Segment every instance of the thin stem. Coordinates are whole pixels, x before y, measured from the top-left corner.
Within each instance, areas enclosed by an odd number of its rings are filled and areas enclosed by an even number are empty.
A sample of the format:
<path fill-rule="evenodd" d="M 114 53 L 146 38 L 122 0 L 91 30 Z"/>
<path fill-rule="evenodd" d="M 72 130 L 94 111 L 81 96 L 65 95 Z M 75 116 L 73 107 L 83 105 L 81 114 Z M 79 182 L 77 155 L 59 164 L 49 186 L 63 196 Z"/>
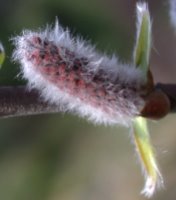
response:
<path fill-rule="evenodd" d="M 39 93 L 35 90 L 27 90 L 25 86 L 14 86 L 16 87 L 10 86 L 8 87 L 2 86 L 0 88 L 0 118 L 14 117 L 19 116 L 35 115 L 39 114 L 54 113 L 60 112 L 59 107 L 55 105 L 51 105 L 47 103 L 42 100 Z M 170 112 L 172 113 L 176 113 L 176 84 L 167 84 L 158 83 L 155 87 L 158 91 L 158 89 L 163 91 L 169 98 L 171 104 L 171 108 Z"/>
<path fill-rule="evenodd" d="M 36 90 L 27 90 L 25 86 L 18 86 L 14 87 L 0 87 L 0 116 L 1 118 L 10 117 L 22 116 L 39 114 L 50 113 L 59 112 L 59 108 L 58 108 L 54 105 L 50 105 L 42 101 L 39 94 Z"/>

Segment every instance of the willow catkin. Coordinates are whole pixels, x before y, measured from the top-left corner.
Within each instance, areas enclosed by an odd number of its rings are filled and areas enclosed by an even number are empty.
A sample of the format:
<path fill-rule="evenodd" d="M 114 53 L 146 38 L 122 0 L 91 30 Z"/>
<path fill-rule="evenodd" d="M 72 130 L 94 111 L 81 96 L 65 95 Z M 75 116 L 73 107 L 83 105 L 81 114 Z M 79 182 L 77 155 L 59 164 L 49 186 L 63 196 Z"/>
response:
<path fill-rule="evenodd" d="M 16 47 L 13 56 L 14 60 L 19 62 L 21 65 L 21 72 L 22 78 L 26 79 L 28 83 L 28 87 L 37 89 L 40 92 L 42 99 L 48 103 L 54 104 L 59 107 L 63 111 L 71 111 L 96 123 L 129 125 L 133 118 L 139 114 L 144 105 L 144 101 L 141 96 L 143 92 L 142 86 L 145 84 L 140 69 L 132 65 L 120 63 L 115 55 L 110 57 L 104 54 L 98 53 L 92 45 L 78 37 L 76 38 L 72 37 L 68 29 L 63 29 L 56 20 L 55 28 L 48 27 L 44 30 L 40 30 L 35 32 L 29 31 L 24 31 L 21 35 L 14 38 L 14 43 Z"/>

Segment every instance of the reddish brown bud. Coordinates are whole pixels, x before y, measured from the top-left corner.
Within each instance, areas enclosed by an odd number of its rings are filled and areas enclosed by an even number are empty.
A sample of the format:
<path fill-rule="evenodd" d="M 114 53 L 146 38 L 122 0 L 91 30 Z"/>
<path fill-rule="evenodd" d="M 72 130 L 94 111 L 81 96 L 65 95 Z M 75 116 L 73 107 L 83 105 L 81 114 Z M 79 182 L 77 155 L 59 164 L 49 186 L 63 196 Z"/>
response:
<path fill-rule="evenodd" d="M 170 109 L 170 103 L 169 99 L 165 93 L 159 90 L 155 90 L 157 91 L 154 91 L 147 97 L 145 106 L 141 112 L 141 116 L 148 118 L 155 119 L 159 119 L 165 116 L 169 113 Z"/>

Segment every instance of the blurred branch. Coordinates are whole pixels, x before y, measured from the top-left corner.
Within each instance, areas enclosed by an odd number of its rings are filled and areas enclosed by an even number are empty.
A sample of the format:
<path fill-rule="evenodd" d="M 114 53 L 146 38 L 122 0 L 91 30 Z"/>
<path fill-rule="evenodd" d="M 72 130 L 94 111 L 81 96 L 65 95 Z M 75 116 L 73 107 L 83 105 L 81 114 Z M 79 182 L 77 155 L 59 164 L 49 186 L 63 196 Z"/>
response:
<path fill-rule="evenodd" d="M 55 105 L 51 105 L 45 102 L 41 99 L 40 95 L 36 90 L 32 90 L 28 91 L 25 86 L 18 86 L 12 87 L 14 86 L 5 87 L 1 86 L 0 89 L 0 116 L 1 118 L 10 117 L 22 116 L 33 115 L 51 113 L 55 113 L 60 112 L 59 108 Z M 155 85 L 155 89 L 159 90 L 158 89 L 163 91 L 169 98 L 171 104 L 171 108 L 170 112 L 175 114 L 176 110 L 176 84 L 165 84 L 159 83 Z"/>
<path fill-rule="evenodd" d="M 170 113 L 171 111 L 171 113 L 175 113 L 176 111 L 176 84 L 167 84 L 157 83 L 155 87 L 157 89 L 159 89 L 163 91 L 168 97 L 170 101 L 171 107 Z"/>
<path fill-rule="evenodd" d="M 60 112 L 58 107 L 54 105 L 50 105 L 42 101 L 40 96 L 38 92 L 36 90 L 32 90 L 28 91 L 25 86 L 19 86 L 13 87 L 0 87 L 0 116 L 1 118 L 8 117 L 22 116 L 39 114 Z"/>

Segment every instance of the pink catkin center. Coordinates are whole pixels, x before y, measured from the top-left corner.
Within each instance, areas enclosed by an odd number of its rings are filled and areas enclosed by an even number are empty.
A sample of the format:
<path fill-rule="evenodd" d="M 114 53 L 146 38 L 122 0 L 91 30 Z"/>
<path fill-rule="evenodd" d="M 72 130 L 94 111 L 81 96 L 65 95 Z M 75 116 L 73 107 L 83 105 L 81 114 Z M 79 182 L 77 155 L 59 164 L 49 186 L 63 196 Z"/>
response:
<path fill-rule="evenodd" d="M 125 91 L 126 87 L 131 87 L 130 93 L 136 93 L 136 88 L 132 86 L 124 86 L 118 84 L 118 80 L 114 83 L 106 73 L 103 69 L 99 69 L 96 73 L 89 70 L 88 69 L 89 60 L 83 57 L 81 58 L 77 57 L 74 53 L 63 47 L 58 47 L 52 42 L 46 39 L 42 39 L 38 36 L 34 37 L 34 36 L 28 40 L 28 45 L 30 46 L 30 50 L 27 54 L 27 58 L 33 65 L 40 74 L 49 81 L 55 85 L 61 90 L 69 94 L 74 97 L 78 98 L 85 103 L 100 108 L 107 113 L 111 114 L 115 114 L 116 110 L 119 92 L 123 86 L 123 93 L 122 95 L 124 99 L 128 98 L 128 94 L 129 90 Z M 125 101 L 121 101 L 118 105 L 118 107 L 121 106 L 120 111 L 127 112 L 130 107 L 127 102 L 124 107 Z"/>

